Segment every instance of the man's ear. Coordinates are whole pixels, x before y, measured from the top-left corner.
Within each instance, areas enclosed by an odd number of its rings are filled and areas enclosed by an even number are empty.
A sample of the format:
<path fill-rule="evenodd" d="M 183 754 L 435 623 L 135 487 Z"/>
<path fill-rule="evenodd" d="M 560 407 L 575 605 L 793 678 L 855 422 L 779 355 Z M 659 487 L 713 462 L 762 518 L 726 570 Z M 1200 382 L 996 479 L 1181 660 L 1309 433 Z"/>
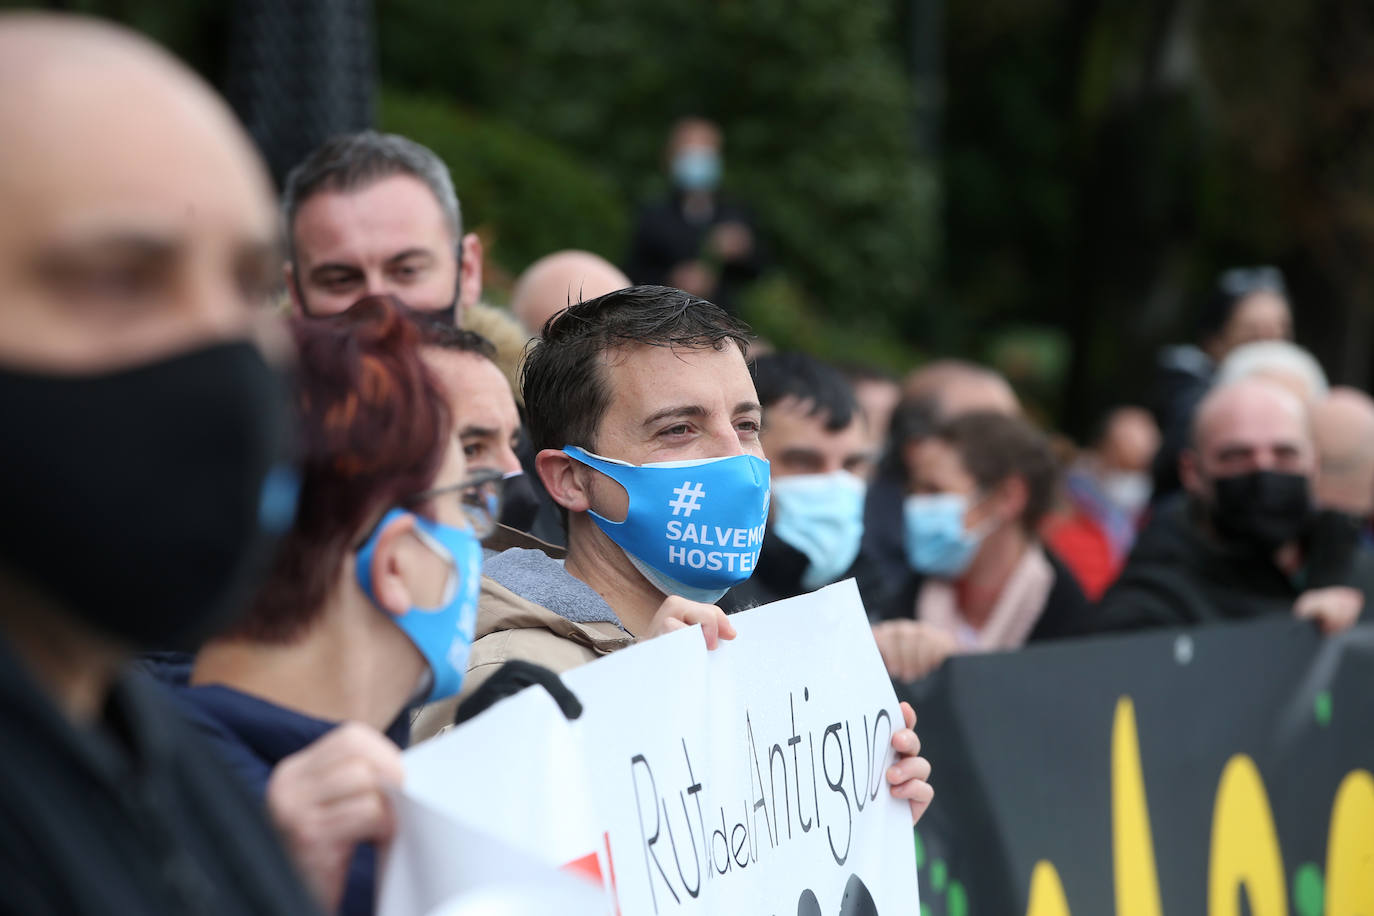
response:
<path fill-rule="evenodd" d="M 590 507 L 590 493 L 588 488 L 589 476 L 580 472 L 584 466 L 559 449 L 543 449 L 536 455 L 535 464 L 536 470 L 550 497 L 559 505 L 570 512 L 586 512 Z"/>
<path fill-rule="evenodd" d="M 293 314 L 303 317 L 306 313 L 302 300 L 294 264 L 288 259 L 283 266 L 285 283 L 290 298 Z"/>
<path fill-rule="evenodd" d="M 377 536 L 377 542 L 370 561 L 370 569 L 374 601 L 385 611 L 395 616 L 401 616 L 408 612 L 414 605 L 410 587 L 406 582 L 407 548 L 415 540 L 406 536 L 415 528 L 415 517 L 403 513 L 385 524 Z"/>
<path fill-rule="evenodd" d="M 1019 517 L 1025 510 L 1029 496 L 1028 486 L 1024 477 L 1019 474 L 1012 474 L 997 487 L 997 499 L 1001 516 L 1003 521 L 1009 521 Z"/>
<path fill-rule="evenodd" d="M 1201 498 L 1206 497 L 1205 488 L 1199 466 L 1199 457 L 1195 450 L 1186 447 L 1179 454 L 1179 478 L 1185 490 L 1194 497 Z"/>
<path fill-rule="evenodd" d="M 483 245 L 479 236 L 475 233 L 468 233 L 461 239 L 460 246 L 461 259 L 459 273 L 459 286 L 458 309 L 460 313 L 480 300 L 483 280 Z"/>

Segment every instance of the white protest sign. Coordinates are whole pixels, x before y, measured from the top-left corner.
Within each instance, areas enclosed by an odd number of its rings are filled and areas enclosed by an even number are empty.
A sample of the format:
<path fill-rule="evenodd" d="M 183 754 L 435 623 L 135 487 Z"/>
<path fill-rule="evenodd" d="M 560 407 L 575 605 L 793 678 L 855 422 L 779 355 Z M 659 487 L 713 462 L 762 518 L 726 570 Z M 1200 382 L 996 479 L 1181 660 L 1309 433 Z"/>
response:
<path fill-rule="evenodd" d="M 525 690 L 442 737 L 407 752 L 405 794 L 547 863 L 591 876 L 610 893 L 620 914 L 728 913 L 868 916 L 915 913 L 919 909 L 909 806 L 889 795 L 884 772 L 894 759 L 890 736 L 902 726 L 901 715 L 852 580 L 732 617 L 739 636 L 709 653 L 697 628 L 650 640 L 565 674 L 564 681 L 584 704 L 583 716 L 568 722 L 543 690 Z M 417 867 L 392 855 L 386 871 Z M 456 844 L 443 853 L 458 862 L 468 852 Z M 381 916 L 399 916 L 406 911 L 381 907 Z M 402 816 L 402 836 L 413 828 Z"/>

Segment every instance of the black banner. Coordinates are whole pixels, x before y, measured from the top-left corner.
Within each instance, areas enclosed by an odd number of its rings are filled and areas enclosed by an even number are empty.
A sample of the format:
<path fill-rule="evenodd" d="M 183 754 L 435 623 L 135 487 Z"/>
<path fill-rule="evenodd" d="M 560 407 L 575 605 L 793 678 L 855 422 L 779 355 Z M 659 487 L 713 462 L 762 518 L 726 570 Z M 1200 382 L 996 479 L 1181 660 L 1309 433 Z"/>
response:
<path fill-rule="evenodd" d="M 957 916 L 1193 916 L 1374 916 L 1374 648 L 1374 624 L 1324 639 L 1309 624 L 1282 620 L 1132 636 L 1061 642 L 1001 655 L 956 658 L 924 682 L 896 687 L 900 697 L 912 701 L 937 797 L 916 835 L 923 914 Z"/>

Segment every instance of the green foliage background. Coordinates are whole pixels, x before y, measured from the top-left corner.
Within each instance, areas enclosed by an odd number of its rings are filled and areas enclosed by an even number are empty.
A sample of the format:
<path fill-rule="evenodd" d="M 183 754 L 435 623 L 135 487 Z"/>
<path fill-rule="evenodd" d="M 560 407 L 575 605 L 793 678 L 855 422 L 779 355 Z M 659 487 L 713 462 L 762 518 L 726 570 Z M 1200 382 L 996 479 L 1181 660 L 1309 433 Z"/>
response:
<path fill-rule="evenodd" d="M 622 260 L 635 205 L 664 192 L 662 147 L 669 124 L 689 112 L 716 118 L 726 129 L 727 189 L 755 208 L 775 266 L 744 298 L 745 317 L 778 345 L 902 370 L 928 356 L 950 354 L 997 360 L 1044 414 L 1081 433 L 1108 404 L 1146 397 L 1156 346 L 1191 337 L 1194 308 L 1218 268 L 1272 262 L 1286 270 L 1294 293 L 1298 336 L 1340 381 L 1368 386 L 1374 323 L 1374 8 L 1365 0 L 685 0 L 376 0 L 380 123 L 436 147 L 452 167 L 468 220 L 489 242 L 489 292 L 497 301 L 517 271 L 548 250 L 576 245 Z M 222 79 L 230 0 L 68 0 L 59 5 L 122 20 L 162 41 L 216 82 Z M 917 97 L 910 74 L 920 54 L 937 79 Z M 911 23 L 939 34 L 922 46 Z"/>

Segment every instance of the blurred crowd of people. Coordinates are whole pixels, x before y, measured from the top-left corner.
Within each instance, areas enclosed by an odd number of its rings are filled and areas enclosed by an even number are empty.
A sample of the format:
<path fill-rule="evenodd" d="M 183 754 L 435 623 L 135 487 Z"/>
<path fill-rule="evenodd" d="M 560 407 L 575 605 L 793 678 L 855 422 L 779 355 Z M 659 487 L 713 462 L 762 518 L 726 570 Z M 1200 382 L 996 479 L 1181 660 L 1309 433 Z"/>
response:
<path fill-rule="evenodd" d="M 483 302 L 482 253 L 443 161 L 412 139 L 368 131 L 330 139 L 299 164 L 275 196 L 252 145 L 222 103 L 181 65 L 134 35 L 88 20 L 12 14 L 0 18 L 0 297 L 0 400 L 7 521 L 0 550 L 7 773 L 0 850 L 10 903 L 20 912 L 371 912 L 378 850 L 395 828 L 387 790 L 403 781 L 402 748 L 442 732 L 512 692 L 648 638 L 698 624 L 709 648 L 736 636 L 728 614 L 855 578 L 890 676 L 925 678 L 951 656 L 1119 631 L 1293 614 L 1334 632 L 1357 621 L 1373 587 L 1374 402 L 1358 390 L 1330 388 L 1318 362 L 1292 341 L 1292 305 L 1274 268 L 1229 270 L 1219 278 L 1196 344 L 1162 353 L 1158 404 L 1115 407 L 1083 448 L 1068 447 L 1026 418 L 1008 381 L 986 366 L 939 359 L 900 379 L 868 366 L 839 366 L 755 341 L 730 307 L 767 256 L 746 209 L 721 197 L 722 132 L 698 117 L 677 124 L 666 149 L 674 195 L 642 211 L 624 271 L 587 251 L 554 251 L 521 274 L 508 309 Z M 910 707 L 887 781 L 917 819 L 933 798 Z"/>

